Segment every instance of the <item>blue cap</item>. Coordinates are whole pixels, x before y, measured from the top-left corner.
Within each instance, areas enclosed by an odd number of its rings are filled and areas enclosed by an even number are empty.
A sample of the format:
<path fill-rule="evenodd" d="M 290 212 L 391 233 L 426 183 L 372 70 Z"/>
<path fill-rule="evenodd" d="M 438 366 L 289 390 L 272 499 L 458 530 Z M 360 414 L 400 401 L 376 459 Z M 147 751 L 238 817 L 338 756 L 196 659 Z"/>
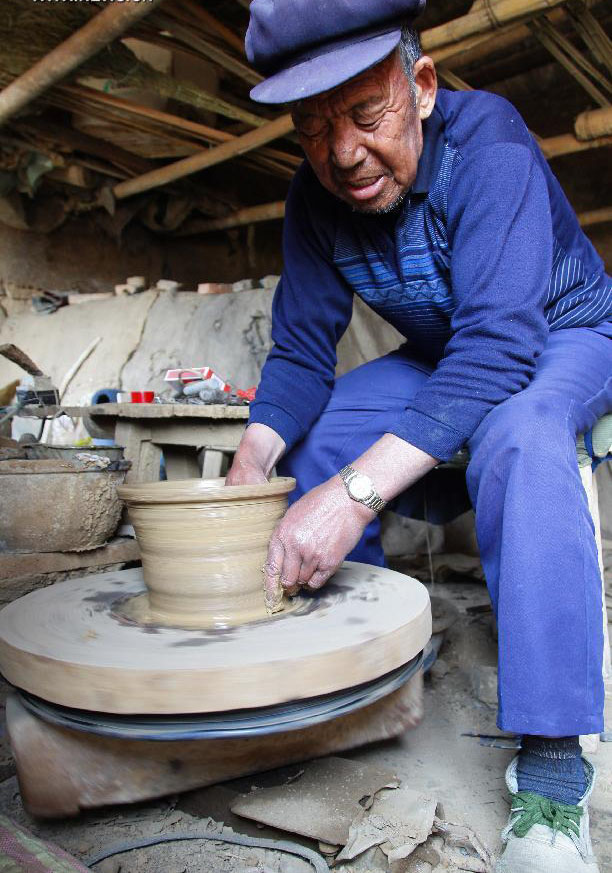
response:
<path fill-rule="evenodd" d="M 425 0 L 252 0 L 250 7 L 250 21 L 245 41 L 246 55 L 251 64 L 267 78 L 251 90 L 251 98 L 258 102 L 272 104 L 294 102 L 323 92 L 335 87 L 377 64 L 391 53 L 399 43 L 402 25 L 417 15 L 425 7 Z"/>

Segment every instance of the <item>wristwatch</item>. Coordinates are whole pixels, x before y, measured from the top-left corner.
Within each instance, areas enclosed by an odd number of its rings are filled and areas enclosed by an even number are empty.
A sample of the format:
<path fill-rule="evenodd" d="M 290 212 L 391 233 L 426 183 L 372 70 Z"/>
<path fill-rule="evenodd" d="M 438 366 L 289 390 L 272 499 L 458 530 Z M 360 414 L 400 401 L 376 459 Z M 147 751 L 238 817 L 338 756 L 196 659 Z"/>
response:
<path fill-rule="evenodd" d="M 378 514 L 386 506 L 386 502 L 378 494 L 370 478 L 366 475 L 357 471 L 351 465 L 347 465 L 339 471 L 339 475 L 345 484 L 349 497 L 354 500 L 363 504 Z"/>

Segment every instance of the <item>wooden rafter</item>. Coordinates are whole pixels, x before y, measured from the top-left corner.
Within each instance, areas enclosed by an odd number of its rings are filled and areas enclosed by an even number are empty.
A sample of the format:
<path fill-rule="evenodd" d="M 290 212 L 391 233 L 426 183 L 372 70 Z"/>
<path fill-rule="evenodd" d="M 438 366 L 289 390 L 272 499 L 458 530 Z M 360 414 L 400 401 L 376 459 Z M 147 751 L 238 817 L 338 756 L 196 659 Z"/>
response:
<path fill-rule="evenodd" d="M 612 42 L 603 28 L 582 0 L 570 0 L 566 8 L 573 20 L 575 28 L 596 59 L 612 74 Z"/>
<path fill-rule="evenodd" d="M 160 186 L 200 171 L 206 168 L 246 153 L 284 135 L 293 129 L 293 123 L 290 115 L 284 115 L 257 129 L 216 147 L 197 154 L 117 185 L 113 190 L 116 199 L 122 199 Z"/>
<path fill-rule="evenodd" d="M 611 105 L 609 99 L 594 83 L 584 71 L 586 70 L 592 77 L 603 83 L 607 90 L 612 92 L 612 86 L 604 76 L 590 64 L 572 44 L 560 34 L 552 26 L 546 19 L 538 19 L 529 23 L 530 30 L 555 59 L 568 71 L 598 105 L 603 107 Z"/>

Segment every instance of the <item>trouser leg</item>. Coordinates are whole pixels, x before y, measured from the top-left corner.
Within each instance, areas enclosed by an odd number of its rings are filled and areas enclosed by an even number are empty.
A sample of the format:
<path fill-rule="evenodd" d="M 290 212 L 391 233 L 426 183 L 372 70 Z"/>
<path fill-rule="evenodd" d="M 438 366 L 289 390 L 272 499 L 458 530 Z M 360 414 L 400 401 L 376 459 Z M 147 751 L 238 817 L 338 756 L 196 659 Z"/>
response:
<path fill-rule="evenodd" d="M 410 359 L 403 352 L 398 351 L 358 367 L 336 381 L 330 401 L 306 438 L 282 459 L 278 466 L 279 474 L 294 476 L 298 486 L 291 497 L 292 503 L 305 493 L 333 476 L 345 465 L 355 460 L 384 434 L 430 375 L 431 367 Z M 424 481 L 406 492 L 389 507 L 412 517 L 422 516 L 423 491 L 429 479 L 428 502 L 431 520 L 441 521 L 454 516 L 468 506 L 464 486 L 454 500 L 448 498 L 448 483 L 439 483 L 426 476 Z M 384 566 L 384 556 L 380 540 L 380 521 L 376 518 L 366 529 L 362 538 L 347 559 Z M 443 490 L 445 501 L 438 511 L 438 497 Z"/>
<path fill-rule="evenodd" d="M 601 586 L 593 526 L 577 465 L 575 443 L 577 434 L 591 427 L 599 416 L 612 409 L 612 346 L 607 338 L 587 328 L 554 332 L 539 360 L 537 372 L 529 387 L 494 409 L 481 424 L 469 444 L 472 459 L 468 471 L 468 486 L 476 514 L 476 525 L 481 556 L 499 628 L 499 728 L 520 733 L 554 736 L 596 733 L 603 729 L 602 655 L 603 645 Z"/>

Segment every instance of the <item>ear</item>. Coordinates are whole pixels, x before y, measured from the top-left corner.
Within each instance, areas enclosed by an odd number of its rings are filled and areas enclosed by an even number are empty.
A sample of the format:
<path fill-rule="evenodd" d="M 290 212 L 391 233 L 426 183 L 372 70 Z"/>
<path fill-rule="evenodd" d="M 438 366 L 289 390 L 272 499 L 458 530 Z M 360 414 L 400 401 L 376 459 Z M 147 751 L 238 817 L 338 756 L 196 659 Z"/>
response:
<path fill-rule="evenodd" d="M 435 67 L 433 60 L 428 56 L 422 56 L 416 62 L 413 69 L 414 74 L 416 97 L 416 104 L 419 111 L 420 120 L 424 120 L 429 117 L 434 108 L 437 90 L 437 79 Z"/>

